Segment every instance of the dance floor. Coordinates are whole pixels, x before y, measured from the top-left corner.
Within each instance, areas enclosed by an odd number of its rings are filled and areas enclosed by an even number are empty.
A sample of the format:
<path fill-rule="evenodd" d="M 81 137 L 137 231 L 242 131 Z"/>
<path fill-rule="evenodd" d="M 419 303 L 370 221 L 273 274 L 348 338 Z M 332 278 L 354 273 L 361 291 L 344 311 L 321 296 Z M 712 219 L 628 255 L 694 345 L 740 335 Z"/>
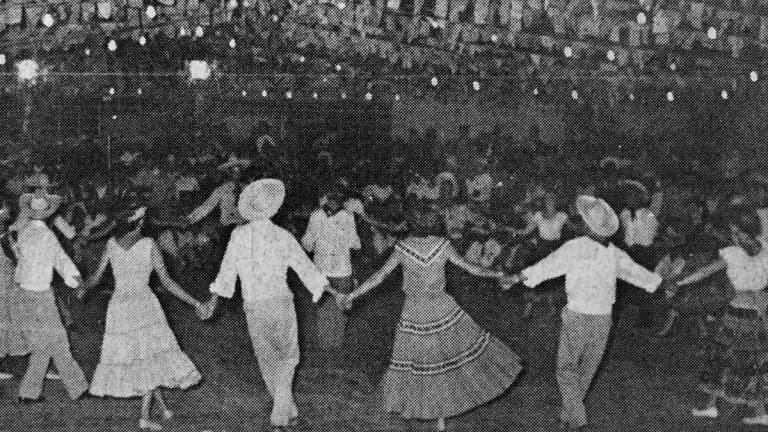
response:
<path fill-rule="evenodd" d="M 402 300 L 398 275 L 391 278 L 353 311 L 346 345 L 338 352 L 323 352 L 316 348 L 313 309 L 306 294 L 297 293 L 297 305 L 301 321 L 303 359 L 296 380 L 296 398 L 302 416 L 294 431 L 434 431 L 434 422 L 405 421 L 380 411 L 376 383 L 385 369 Z M 591 424 L 585 431 L 645 430 L 654 431 L 750 430 L 739 423 L 747 410 L 722 406 L 720 420 L 693 420 L 688 413 L 693 403 L 702 403 L 702 396 L 695 392 L 696 351 L 698 343 L 689 324 L 679 328 L 674 338 L 655 340 L 632 329 L 632 310 L 628 310 L 616 329 L 609 350 L 588 401 Z M 191 309 L 161 292 L 160 297 L 180 343 L 204 375 L 204 382 L 190 390 L 165 392 L 176 417 L 162 424 L 167 431 L 208 431 L 223 432 L 268 430 L 269 400 L 252 353 L 243 316 L 236 302 L 225 302 L 212 322 L 200 323 Z M 465 278 L 452 271 L 450 291 L 477 322 L 510 345 L 525 360 L 525 372 L 511 390 L 496 401 L 460 417 L 448 420 L 448 431 L 547 431 L 560 429 L 556 417 L 559 399 L 554 372 L 559 317 L 538 309 L 531 320 L 521 320 L 520 290 L 505 293 L 496 287 Z M 60 381 L 46 381 L 45 403 L 19 407 L 14 401 L 19 378 L 0 383 L 0 431 L 136 431 L 140 401 L 134 400 L 92 398 L 74 402 L 68 399 Z M 90 378 L 98 359 L 108 294 L 96 294 L 82 307 L 80 329 L 71 335 L 73 354 Z M 202 299 L 209 277 L 190 271 L 179 281 Z M 11 370 L 18 375 L 24 373 L 25 359 L 10 361 Z"/>

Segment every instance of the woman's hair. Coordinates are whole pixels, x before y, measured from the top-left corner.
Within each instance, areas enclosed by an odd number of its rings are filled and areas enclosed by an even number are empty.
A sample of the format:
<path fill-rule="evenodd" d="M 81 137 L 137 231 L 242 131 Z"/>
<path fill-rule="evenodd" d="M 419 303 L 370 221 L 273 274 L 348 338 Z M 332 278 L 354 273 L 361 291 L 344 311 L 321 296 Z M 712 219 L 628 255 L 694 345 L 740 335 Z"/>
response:
<path fill-rule="evenodd" d="M 761 235 L 762 231 L 760 220 L 754 209 L 744 206 L 737 206 L 730 209 L 728 220 L 729 224 L 745 234 L 746 234 L 755 239 Z"/>
<path fill-rule="evenodd" d="M 410 235 L 415 237 L 442 236 L 445 231 L 443 222 L 438 213 L 427 204 L 418 200 L 414 200 L 408 203 L 406 213 L 406 219 Z"/>

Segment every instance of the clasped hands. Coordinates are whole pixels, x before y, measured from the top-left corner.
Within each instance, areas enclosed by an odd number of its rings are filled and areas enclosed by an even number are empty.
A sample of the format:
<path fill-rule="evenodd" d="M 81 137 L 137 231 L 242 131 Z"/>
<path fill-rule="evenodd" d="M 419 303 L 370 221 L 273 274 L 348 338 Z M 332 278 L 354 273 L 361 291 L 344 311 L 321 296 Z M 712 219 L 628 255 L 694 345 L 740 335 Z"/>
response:
<path fill-rule="evenodd" d="M 206 302 L 200 302 L 195 306 L 196 312 L 199 318 L 204 321 L 209 320 L 213 316 L 216 306 L 216 301 L 215 296 L 211 296 Z"/>

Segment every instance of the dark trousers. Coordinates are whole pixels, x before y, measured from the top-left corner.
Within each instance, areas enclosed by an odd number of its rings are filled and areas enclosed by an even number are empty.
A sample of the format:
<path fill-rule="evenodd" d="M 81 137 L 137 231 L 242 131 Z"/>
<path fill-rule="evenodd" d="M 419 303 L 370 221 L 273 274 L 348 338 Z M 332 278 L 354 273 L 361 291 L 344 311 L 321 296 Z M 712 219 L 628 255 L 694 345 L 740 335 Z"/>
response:
<path fill-rule="evenodd" d="M 320 302 L 318 306 L 317 313 L 318 336 L 321 347 L 325 349 L 340 347 L 344 340 L 347 322 L 347 317 L 344 311 L 339 309 L 333 296 L 327 294 Z M 328 278 L 332 288 L 340 293 L 345 294 L 350 293 L 354 287 L 353 277 L 332 278 Z"/>

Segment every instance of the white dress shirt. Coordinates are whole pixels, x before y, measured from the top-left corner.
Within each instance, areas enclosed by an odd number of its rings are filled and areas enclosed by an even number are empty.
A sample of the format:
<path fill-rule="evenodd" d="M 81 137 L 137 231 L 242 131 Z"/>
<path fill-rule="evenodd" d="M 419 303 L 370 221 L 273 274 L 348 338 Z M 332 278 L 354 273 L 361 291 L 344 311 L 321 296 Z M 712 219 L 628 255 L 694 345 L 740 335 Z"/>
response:
<path fill-rule="evenodd" d="M 613 304 L 615 302 L 616 280 L 620 279 L 651 292 L 655 291 L 662 281 L 661 277 L 636 263 L 623 251 L 610 244 L 606 247 L 587 237 L 580 237 L 569 241 L 538 263 L 526 269 L 521 273 L 528 279 L 523 283 L 532 288 L 546 280 L 566 275 L 567 308 L 574 312 L 591 315 L 606 315 L 611 313 Z"/>
<path fill-rule="evenodd" d="M 315 302 L 320 299 L 328 282 L 326 278 L 311 261 L 293 235 L 268 220 L 259 220 L 236 228 L 233 232 L 227 247 L 218 275 L 210 287 L 211 292 L 223 297 L 231 298 L 234 292 L 236 279 L 240 276 L 243 300 L 249 303 L 272 298 L 293 297 L 287 283 L 287 271 L 289 267 L 293 269 L 313 296 Z"/>
<path fill-rule="evenodd" d="M 67 286 L 74 288 L 78 285 L 76 278 L 81 277 L 78 269 L 62 248 L 55 235 L 42 221 L 33 220 L 20 232 L 17 245 L 18 249 L 19 259 L 15 274 L 15 281 L 20 284 L 21 288 L 31 291 L 45 291 L 50 289 L 54 269 L 61 275 Z"/>
<path fill-rule="evenodd" d="M 342 210 L 331 216 L 327 215 L 324 210 L 318 209 L 311 214 L 306 232 L 302 239 L 302 243 L 305 249 L 314 253 L 314 262 L 327 277 L 346 277 L 352 275 L 352 270 L 350 250 L 360 250 L 361 244 L 356 229 L 354 216 L 348 210 Z"/>
<path fill-rule="evenodd" d="M 630 211 L 626 209 L 619 215 L 623 226 L 625 239 L 625 244 L 630 247 L 635 245 L 648 247 L 652 245 L 657 233 L 659 224 L 653 212 L 646 208 L 641 208 L 636 211 L 633 218 Z"/>
<path fill-rule="evenodd" d="M 754 298 L 752 293 L 757 293 L 760 297 L 765 297 L 764 289 L 768 286 L 768 244 L 763 240 L 763 248 L 757 255 L 753 256 L 748 255 L 741 247 L 735 246 L 725 247 L 719 251 L 719 255 L 727 263 L 726 273 L 737 294 L 730 304 L 735 307 L 746 308 L 750 308 L 754 307 Z"/>

